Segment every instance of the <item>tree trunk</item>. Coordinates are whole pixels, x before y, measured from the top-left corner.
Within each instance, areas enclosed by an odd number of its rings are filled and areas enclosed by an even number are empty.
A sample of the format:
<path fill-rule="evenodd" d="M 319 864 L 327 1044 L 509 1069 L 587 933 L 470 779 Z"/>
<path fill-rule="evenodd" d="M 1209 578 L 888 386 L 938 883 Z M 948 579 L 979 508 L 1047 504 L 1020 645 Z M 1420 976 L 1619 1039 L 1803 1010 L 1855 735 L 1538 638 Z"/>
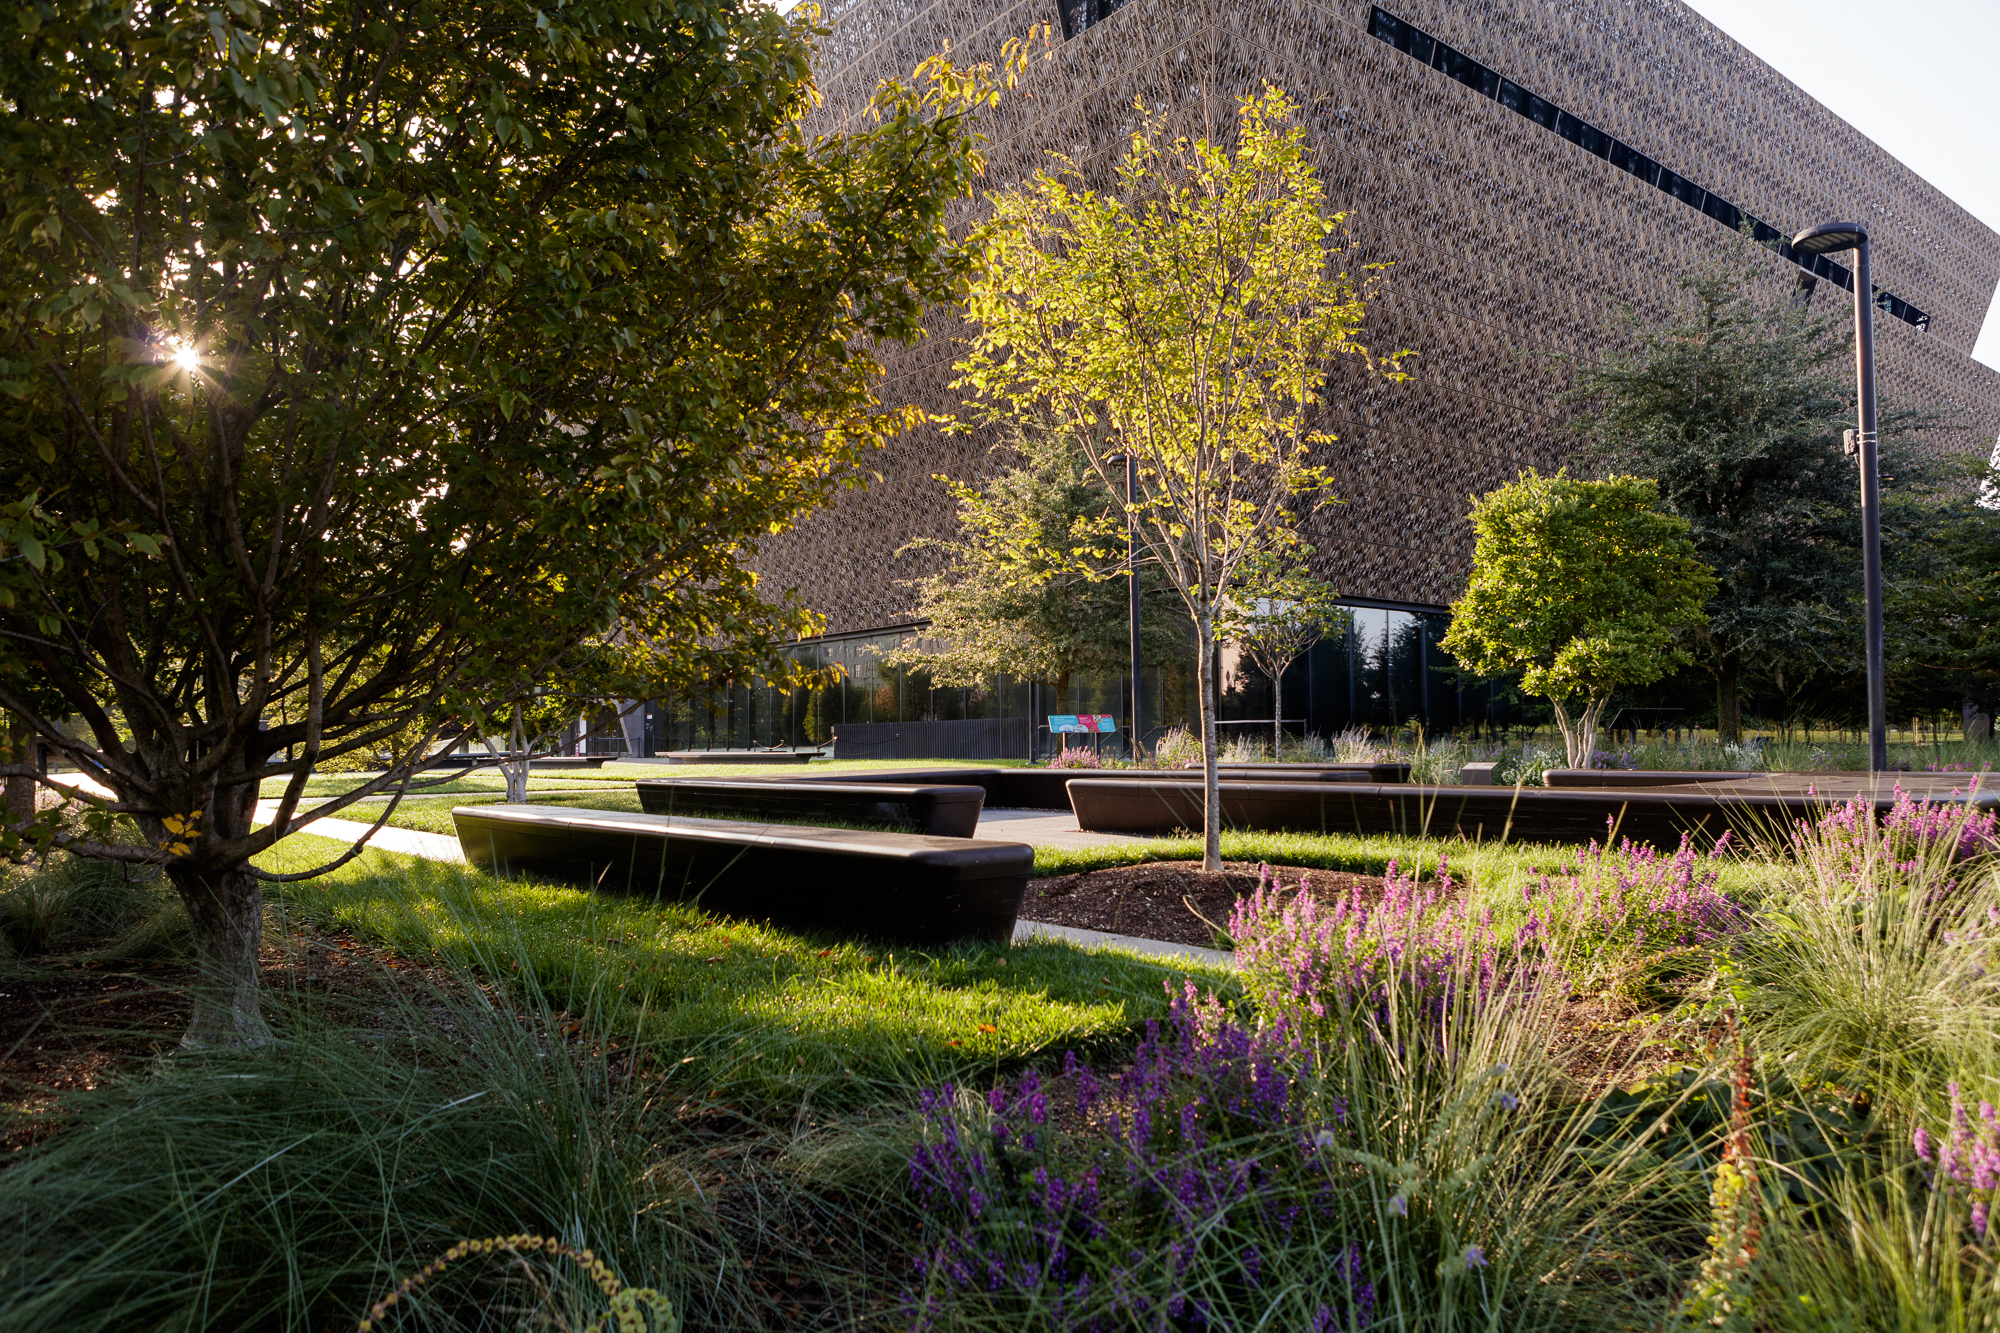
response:
<path fill-rule="evenodd" d="M 271 1040 L 270 1030 L 260 1014 L 259 957 L 262 903 L 260 883 L 244 865 L 218 870 L 169 867 L 169 876 L 190 913 L 196 952 L 197 977 L 192 992 L 193 1014 L 181 1044 L 187 1048 L 262 1046 Z"/>
<path fill-rule="evenodd" d="M 1741 709 L 1740 694 L 1741 664 L 1739 656 L 1732 653 L 1721 658 L 1716 670 L 1717 690 L 1717 730 L 1719 743 L 1739 742 L 1741 738 Z"/>
<path fill-rule="evenodd" d="M 1283 727 L 1282 684 L 1283 667 L 1272 674 L 1274 705 L 1274 746 L 1272 754 L 1273 762 L 1282 762 L 1282 750 L 1284 735 Z"/>
<path fill-rule="evenodd" d="M 1559 729 L 1564 737 L 1567 763 L 1571 769 L 1589 769 L 1594 755 L 1597 730 L 1603 712 L 1609 702 L 1609 697 L 1586 699 L 1583 711 L 1573 721 L 1562 700 L 1550 699 Z"/>
<path fill-rule="evenodd" d="M 1196 616 L 1198 647 L 1198 689 L 1204 765 L 1203 870 L 1209 873 L 1221 873 L 1222 867 L 1219 847 L 1220 811 L 1216 718 L 1213 697 L 1213 663 L 1212 619 L 1204 610 Z"/>
<path fill-rule="evenodd" d="M 5 821 L 11 825 L 19 825 L 32 819 L 35 813 L 36 782 L 33 776 L 22 774 L 9 774 L 5 780 L 4 811 Z M 13 714 L 6 714 L 7 762 L 14 764 L 29 764 L 33 762 L 36 747 L 34 733 L 24 720 Z"/>
<path fill-rule="evenodd" d="M 509 804 L 525 804 L 529 802 L 528 783 L 530 764 L 521 707 L 515 704 L 507 742 L 507 753 L 519 758 L 502 758 L 498 766 L 506 785 L 504 801 Z M 490 754 L 500 755 L 490 736 L 485 738 Z"/>

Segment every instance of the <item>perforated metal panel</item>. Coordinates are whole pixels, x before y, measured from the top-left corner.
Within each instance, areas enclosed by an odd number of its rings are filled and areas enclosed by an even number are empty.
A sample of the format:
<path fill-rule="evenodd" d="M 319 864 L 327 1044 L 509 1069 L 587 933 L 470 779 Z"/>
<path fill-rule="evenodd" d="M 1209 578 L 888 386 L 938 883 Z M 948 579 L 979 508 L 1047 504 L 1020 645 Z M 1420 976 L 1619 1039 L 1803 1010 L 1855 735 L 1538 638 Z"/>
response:
<path fill-rule="evenodd" d="M 1336 371 L 1329 426 L 1340 437 L 1326 459 L 1343 501 L 1312 523 L 1322 571 L 1352 597 L 1440 605 L 1458 594 L 1468 565 L 1467 496 L 1565 458 L 1554 403 L 1569 381 L 1562 357 L 1587 362 L 1601 353 L 1606 316 L 1620 302 L 1663 314 L 1676 277 L 1733 243 L 1725 223 L 1703 211 L 1709 193 L 1787 233 L 1830 219 L 1869 225 L 1878 286 L 1928 316 L 1927 332 L 1885 312 L 1876 322 L 1882 397 L 1961 414 L 1937 448 L 1987 451 L 2000 427 L 2000 376 L 1968 357 L 2000 275 L 2000 237 L 1677 0 L 1403 0 L 1381 6 L 1517 88 L 1478 89 L 1370 33 L 1371 0 L 1151 0 L 1071 5 L 1069 39 L 1056 0 L 832 0 L 820 67 L 827 127 L 853 116 L 882 77 L 906 72 L 947 40 L 960 60 L 994 59 L 1003 41 L 1048 22 L 1056 49 L 989 120 L 989 188 L 1016 183 L 1061 150 L 1090 170 L 1108 166 L 1137 122 L 1136 97 L 1180 128 L 1226 132 L 1238 98 L 1271 80 L 1303 103 L 1331 204 L 1349 211 L 1355 262 L 1393 261 L 1386 293 L 1370 310 L 1369 344 L 1416 351 L 1409 384 L 1383 384 L 1346 365 Z M 933 571 L 932 555 L 892 556 L 914 537 L 951 535 L 954 507 L 932 474 L 979 477 L 993 467 L 984 442 L 926 429 L 902 438 L 874 460 L 883 478 L 768 546 L 759 564 L 770 587 L 797 587 L 839 632 L 906 621 L 913 598 L 902 581 Z M 948 383 L 964 325 L 956 311 L 933 311 L 923 344 L 891 355 L 884 396 L 946 414 L 958 405 Z M 1657 163 L 1669 175 L 1645 181 L 1566 134 L 1550 108 L 1559 108 Z M 1791 286 L 1800 270 L 1773 254 L 1769 281 Z M 1848 294 L 1823 280 L 1814 300 L 1847 305 Z M 958 225 L 972 226 L 984 205 L 961 206 Z"/>

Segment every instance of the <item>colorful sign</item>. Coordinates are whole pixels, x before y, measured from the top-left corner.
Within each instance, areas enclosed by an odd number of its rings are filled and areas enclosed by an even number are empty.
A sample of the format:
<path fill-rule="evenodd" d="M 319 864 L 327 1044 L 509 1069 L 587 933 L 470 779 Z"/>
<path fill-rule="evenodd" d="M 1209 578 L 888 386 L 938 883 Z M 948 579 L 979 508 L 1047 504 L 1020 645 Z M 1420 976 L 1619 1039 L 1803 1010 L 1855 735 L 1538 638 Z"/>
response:
<path fill-rule="evenodd" d="M 1114 715 L 1049 715 L 1049 730 L 1054 734 L 1115 734 L 1117 729 Z"/>

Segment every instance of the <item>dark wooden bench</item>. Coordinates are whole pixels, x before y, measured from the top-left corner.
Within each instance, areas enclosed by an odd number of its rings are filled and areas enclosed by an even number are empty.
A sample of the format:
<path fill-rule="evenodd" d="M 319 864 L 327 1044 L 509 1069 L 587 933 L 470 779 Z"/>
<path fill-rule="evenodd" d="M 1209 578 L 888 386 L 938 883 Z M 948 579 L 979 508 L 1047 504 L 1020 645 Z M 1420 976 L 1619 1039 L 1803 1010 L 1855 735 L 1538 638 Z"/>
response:
<path fill-rule="evenodd" d="M 745 819 L 828 820 L 944 837 L 969 838 L 975 836 L 986 792 L 979 785 L 921 785 L 838 782 L 791 782 L 756 779 L 663 778 L 636 782 L 642 807 L 647 813 Z"/>
<path fill-rule="evenodd" d="M 1745 771 L 1720 771 L 1556 769 L 1544 773 L 1544 784 L 1551 788 L 1612 788 L 1677 786 L 1750 780 L 1758 775 Z"/>
<path fill-rule="evenodd" d="M 906 769 L 783 778 L 788 782 L 869 784 L 873 785 L 977 785 L 985 790 L 985 808 L 1069 810 L 1067 784 L 1072 778 L 1091 775 L 1091 770 L 1038 768 L 914 767 Z M 1408 765 L 1387 763 L 1346 765 L 1303 765 L 1270 775 L 1274 781 L 1329 781 L 1371 783 L 1399 783 L 1407 780 Z M 1159 782 L 1200 784 L 1201 770 L 1109 770 L 1105 778 L 1133 777 Z M 1234 777 L 1251 767 L 1223 766 L 1223 775 Z M 1260 773 L 1278 766 L 1260 765 L 1253 770 Z"/>
<path fill-rule="evenodd" d="M 1035 852 L 1027 844 L 858 830 L 828 829 L 545 806 L 496 804 L 456 808 L 452 815 L 468 863 L 496 873 L 529 875 L 638 895 L 698 903 L 707 910 L 796 930 L 821 931 L 926 946 L 964 939 L 1001 943 L 1010 941 Z"/>
<path fill-rule="evenodd" d="M 809 764 L 815 756 L 808 752 L 776 751 L 671 751 L 660 757 L 676 765 L 729 764 L 767 766 L 796 766 Z"/>
<path fill-rule="evenodd" d="M 1235 829 L 1320 833 L 1389 834 L 1574 844 L 1603 839 L 1614 824 L 1620 837 L 1666 849 L 1677 847 L 1684 832 L 1711 839 L 1730 829 L 1739 839 L 1789 832 L 1797 820 L 1814 818 L 1838 798 L 1746 782 L 1648 790 L 1615 788 L 1539 788 L 1279 783 L 1231 783 L 1220 784 L 1222 825 Z M 1198 830 L 1203 820 L 1201 787 L 1114 778 L 1077 778 L 1068 787 L 1080 829 L 1091 832 L 1153 834 Z M 1890 783 L 1883 783 L 1867 796 L 1878 811 L 1887 811 L 1895 799 Z M 1986 809 L 2000 802 L 2000 794 L 1981 792 L 1970 800 Z"/>

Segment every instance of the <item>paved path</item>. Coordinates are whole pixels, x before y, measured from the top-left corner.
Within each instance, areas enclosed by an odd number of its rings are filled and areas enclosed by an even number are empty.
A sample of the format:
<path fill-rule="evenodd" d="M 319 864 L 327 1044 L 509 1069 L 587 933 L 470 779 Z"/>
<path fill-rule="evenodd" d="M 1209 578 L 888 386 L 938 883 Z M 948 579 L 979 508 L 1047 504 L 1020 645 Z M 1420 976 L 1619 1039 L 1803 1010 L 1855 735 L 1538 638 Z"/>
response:
<path fill-rule="evenodd" d="M 458 838 L 384 825 L 367 839 L 370 847 L 419 857 L 430 860 L 462 863 L 464 859 Z M 369 833 L 370 823 L 333 818 L 321 818 L 297 831 L 339 841 L 352 842 Z M 260 822 L 267 822 L 275 815 L 278 801 L 259 801 L 256 815 Z"/>
<path fill-rule="evenodd" d="M 976 834 L 981 838 L 1023 842 L 1033 846 L 1078 849 L 1145 843 L 1153 840 L 1142 836 L 1086 832 L 1080 829 L 1075 815 L 1070 812 L 996 808 L 982 810 Z"/>

